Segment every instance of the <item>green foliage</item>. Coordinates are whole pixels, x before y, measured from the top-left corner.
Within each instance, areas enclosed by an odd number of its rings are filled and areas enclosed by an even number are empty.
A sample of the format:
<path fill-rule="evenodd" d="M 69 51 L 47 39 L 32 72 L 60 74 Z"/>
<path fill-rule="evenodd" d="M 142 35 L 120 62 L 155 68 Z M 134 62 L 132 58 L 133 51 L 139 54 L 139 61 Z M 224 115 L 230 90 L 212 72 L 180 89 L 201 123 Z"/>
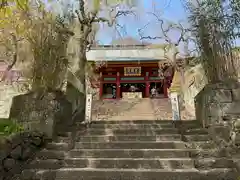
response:
<path fill-rule="evenodd" d="M 0 119 L 0 136 L 8 136 L 14 133 L 21 132 L 25 129 L 20 125 L 14 121 L 13 120 L 5 119 Z"/>
<path fill-rule="evenodd" d="M 188 1 L 187 6 L 190 14 L 189 19 L 192 26 L 191 30 L 196 39 L 196 43 L 199 49 L 201 59 L 204 69 L 209 81 L 210 82 L 214 83 L 231 79 L 236 79 L 236 70 L 233 63 L 232 49 L 235 39 L 239 36 L 236 30 L 238 19 L 235 17 L 239 17 L 236 12 L 233 17 L 234 10 L 229 3 L 229 1 L 211 0 L 202 0 L 197 3 L 194 1 Z"/>

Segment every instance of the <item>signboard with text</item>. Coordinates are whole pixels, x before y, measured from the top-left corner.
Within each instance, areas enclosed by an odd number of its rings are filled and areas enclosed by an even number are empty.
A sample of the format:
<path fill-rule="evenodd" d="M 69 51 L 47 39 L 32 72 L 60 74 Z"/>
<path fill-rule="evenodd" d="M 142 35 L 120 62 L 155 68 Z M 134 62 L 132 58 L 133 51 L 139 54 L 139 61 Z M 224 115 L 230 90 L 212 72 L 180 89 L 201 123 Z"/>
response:
<path fill-rule="evenodd" d="M 86 123 L 90 123 L 91 122 L 91 118 L 92 112 L 91 114 L 92 110 L 92 94 L 87 94 L 86 99 L 85 114 L 85 121 Z"/>
<path fill-rule="evenodd" d="M 124 67 L 124 76 L 141 76 L 141 67 Z"/>
<path fill-rule="evenodd" d="M 170 94 L 171 103 L 172 107 L 172 120 L 181 120 L 180 112 L 179 103 L 179 95 L 176 93 L 174 92 Z"/>

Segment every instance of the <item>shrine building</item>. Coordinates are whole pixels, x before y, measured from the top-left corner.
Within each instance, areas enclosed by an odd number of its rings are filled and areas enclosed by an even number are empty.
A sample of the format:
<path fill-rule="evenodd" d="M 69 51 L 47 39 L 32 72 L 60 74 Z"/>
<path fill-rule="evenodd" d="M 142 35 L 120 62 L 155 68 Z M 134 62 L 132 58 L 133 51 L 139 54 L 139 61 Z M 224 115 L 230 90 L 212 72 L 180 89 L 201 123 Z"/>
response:
<path fill-rule="evenodd" d="M 142 44 L 132 45 L 126 44 L 128 45 L 108 45 L 93 47 L 87 53 L 87 57 L 88 61 L 94 65 L 96 71 L 99 75 L 99 79 L 91 83 L 93 88 L 99 88 L 99 97 L 103 99 L 110 99 L 114 98 L 118 99 L 127 97 L 131 96 L 134 98 L 147 98 L 151 97 L 151 89 L 154 88 L 157 90 L 157 97 L 162 98 L 168 98 L 168 90 L 171 86 L 172 81 L 174 74 L 174 69 L 167 60 L 164 56 L 164 52 L 160 45 L 156 45 Z"/>

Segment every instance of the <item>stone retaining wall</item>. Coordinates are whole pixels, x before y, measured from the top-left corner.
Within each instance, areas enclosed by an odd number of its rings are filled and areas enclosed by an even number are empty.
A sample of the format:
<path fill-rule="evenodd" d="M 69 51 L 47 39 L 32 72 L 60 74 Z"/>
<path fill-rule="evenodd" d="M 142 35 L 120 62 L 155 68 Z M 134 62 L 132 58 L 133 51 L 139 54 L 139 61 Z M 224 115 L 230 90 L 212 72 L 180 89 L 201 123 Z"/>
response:
<path fill-rule="evenodd" d="M 25 165 L 28 160 L 31 160 L 35 153 L 43 147 L 45 143 L 45 137 L 42 133 L 34 132 L 24 132 L 11 136 L 13 137 L 10 137 L 0 144 L 0 175 L 0 180 L 6 180 L 18 174 L 20 174 Z"/>
<path fill-rule="evenodd" d="M 240 84 L 234 81 L 228 81 L 223 83 L 213 84 L 206 85 L 201 92 L 197 95 L 195 99 L 196 113 L 197 120 L 201 121 L 201 122 L 205 128 L 208 128 L 209 132 L 216 143 L 217 143 L 224 148 L 229 145 L 238 146 L 240 145 L 240 88 Z"/>

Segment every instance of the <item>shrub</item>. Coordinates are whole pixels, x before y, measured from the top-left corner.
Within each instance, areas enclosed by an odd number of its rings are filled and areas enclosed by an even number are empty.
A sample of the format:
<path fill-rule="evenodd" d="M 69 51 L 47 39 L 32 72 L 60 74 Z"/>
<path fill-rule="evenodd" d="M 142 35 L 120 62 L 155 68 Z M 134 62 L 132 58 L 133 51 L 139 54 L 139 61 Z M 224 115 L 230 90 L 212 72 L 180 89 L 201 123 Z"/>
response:
<path fill-rule="evenodd" d="M 14 133 L 20 132 L 24 130 L 22 126 L 18 124 L 13 120 L 7 119 L 0 119 L 0 136 L 8 136 Z"/>

